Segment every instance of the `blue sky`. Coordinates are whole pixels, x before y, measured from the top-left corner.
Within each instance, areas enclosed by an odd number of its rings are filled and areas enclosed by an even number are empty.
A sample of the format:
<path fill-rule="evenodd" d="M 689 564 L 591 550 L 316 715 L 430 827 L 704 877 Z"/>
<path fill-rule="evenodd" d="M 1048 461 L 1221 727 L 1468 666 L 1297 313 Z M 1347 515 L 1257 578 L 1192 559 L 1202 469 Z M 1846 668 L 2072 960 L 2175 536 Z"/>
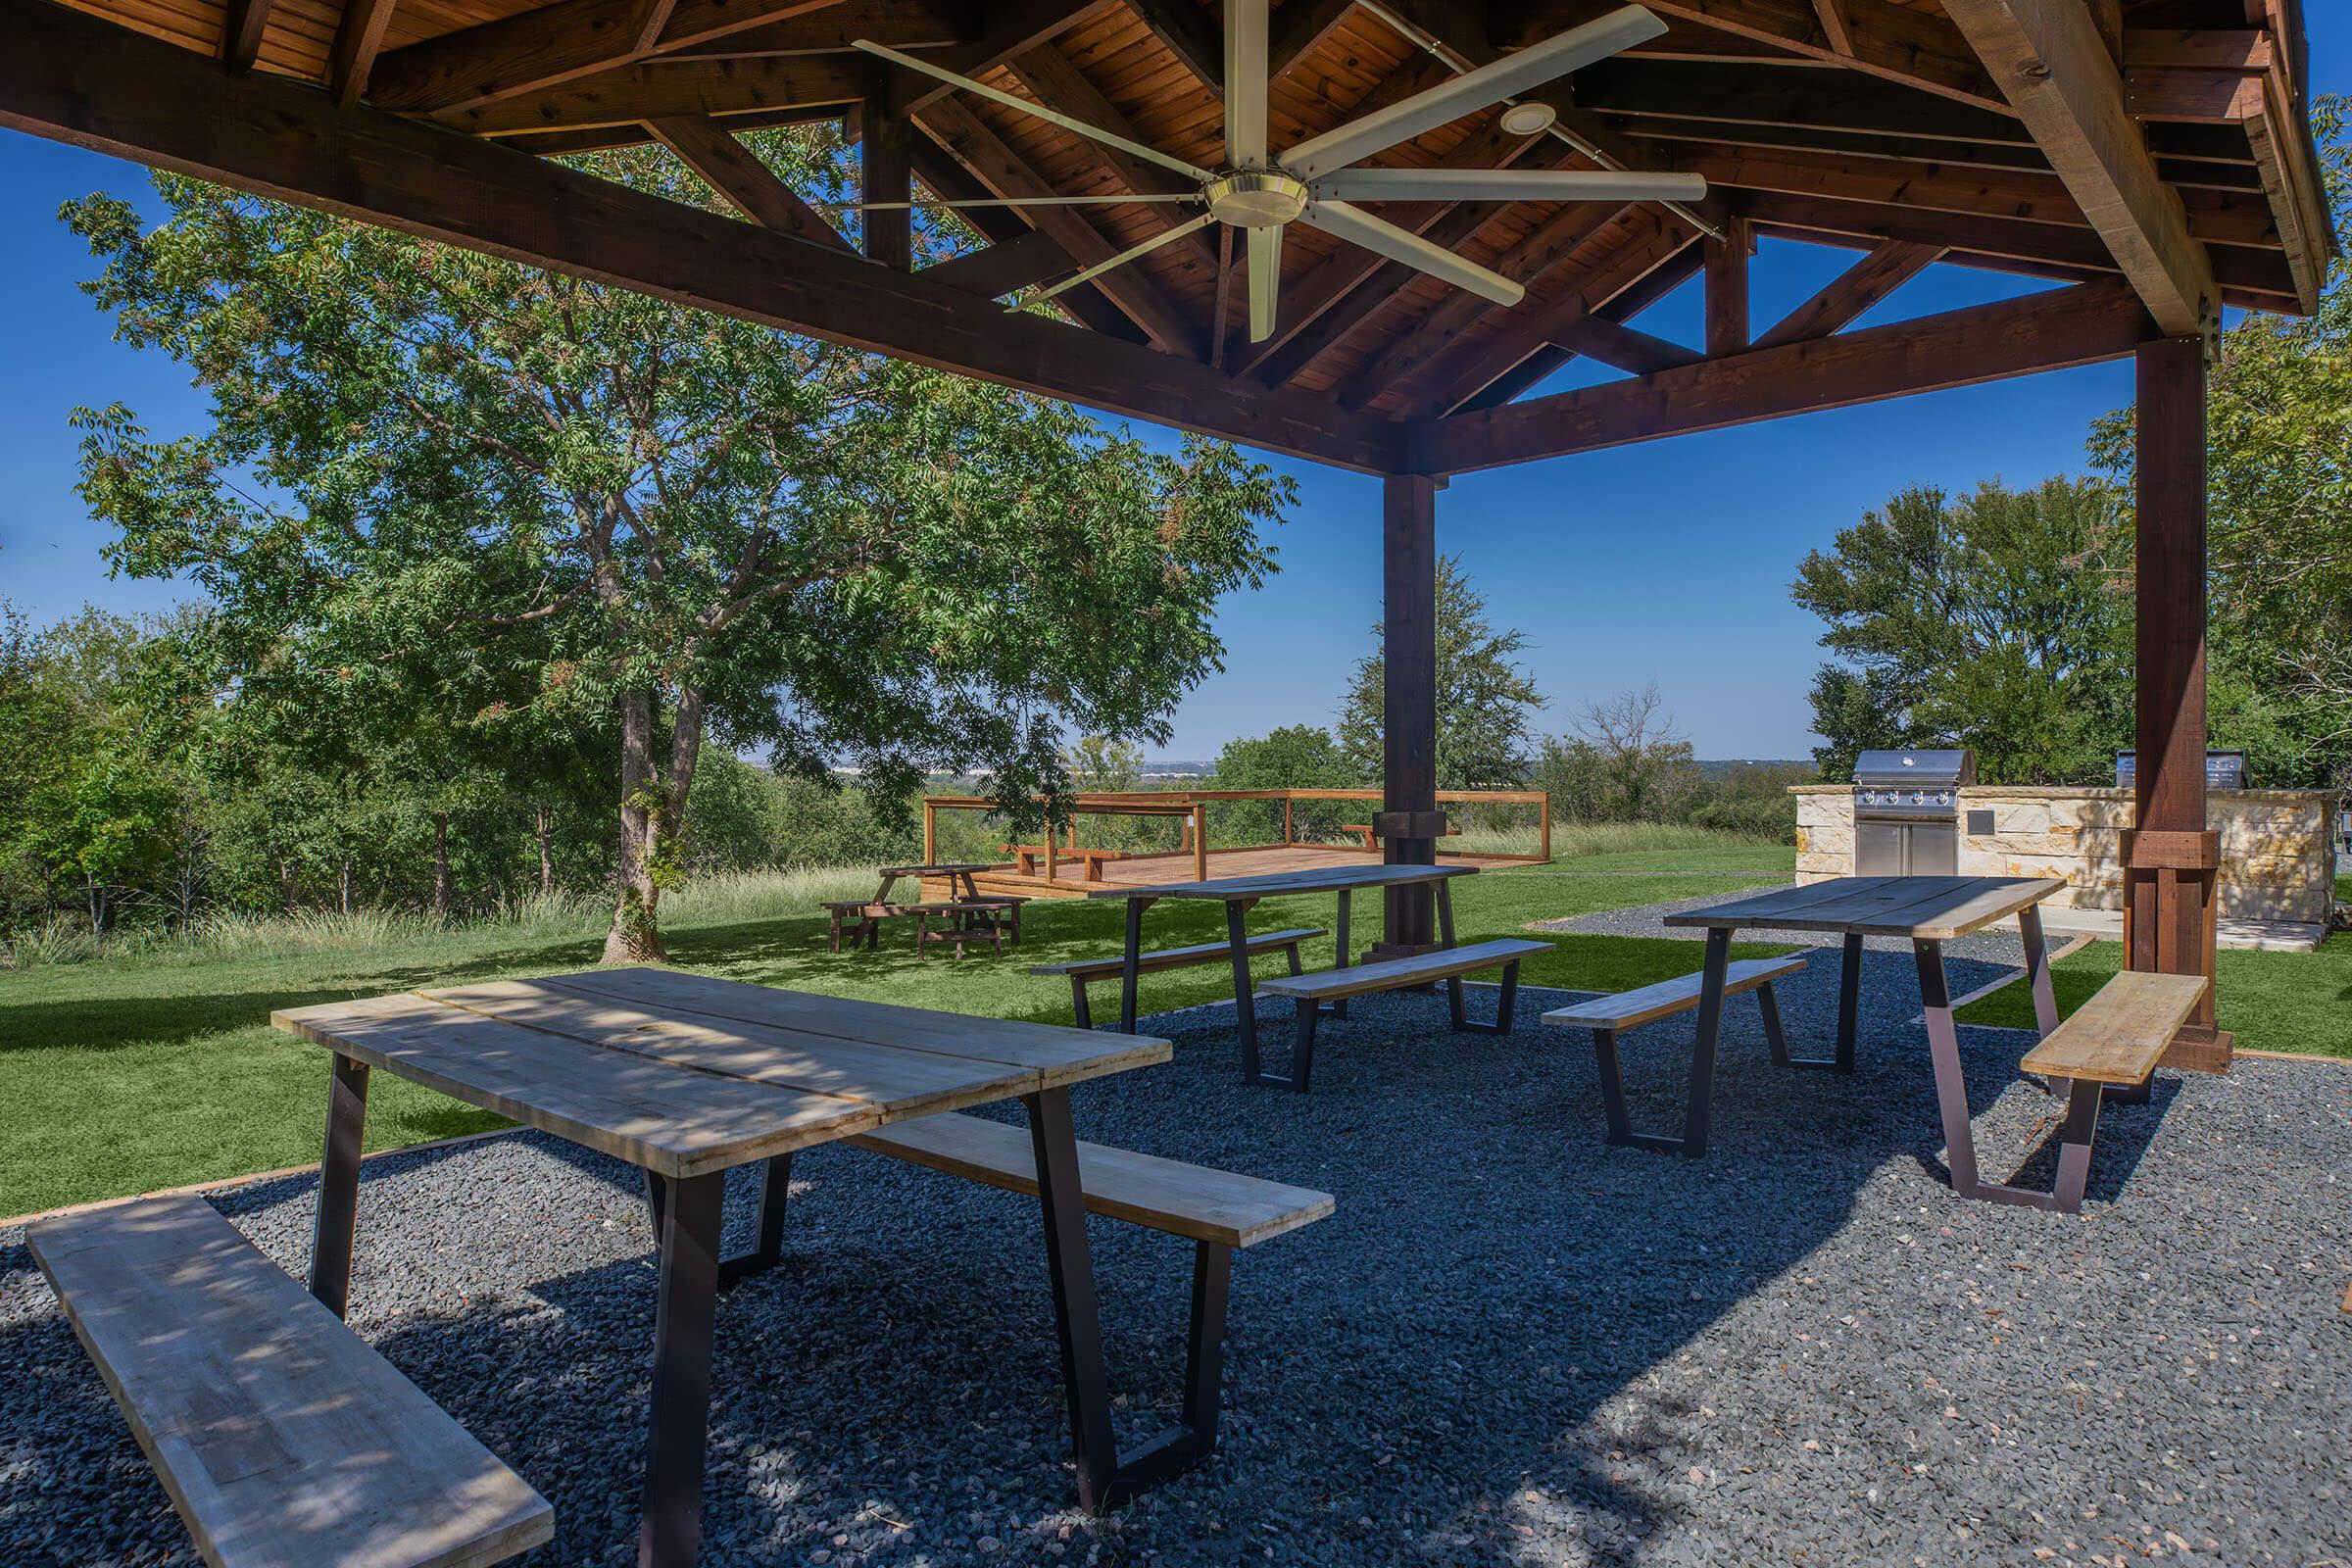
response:
<path fill-rule="evenodd" d="M 1528 664 L 1551 702 L 1544 725 L 1565 730 L 1584 704 L 1654 681 L 1702 757 L 1803 757 L 1810 743 L 1805 693 L 1819 659 L 1819 623 L 1789 603 L 1787 590 L 1800 559 L 1906 484 L 2029 483 L 2081 468 L 2089 421 L 2131 400 L 2130 367 L 2113 364 L 1461 477 L 1440 496 L 1439 548 L 1461 557 L 1497 623 L 1529 634 Z M 62 202 L 97 189 L 143 197 L 145 172 L 114 159 L 20 135 L 0 133 L 0 289 L 13 372 L 0 390 L 0 593 L 40 622 L 92 603 L 126 612 L 164 608 L 190 591 L 169 583 L 109 580 L 100 552 L 106 537 L 73 493 L 74 441 L 66 417 L 74 406 L 125 401 L 153 431 L 175 434 L 201 425 L 204 403 L 170 360 L 122 348 L 75 285 L 94 270 L 86 250 L 53 217 Z M 1287 461 L 1301 498 L 1274 538 L 1284 569 L 1261 591 L 1228 600 L 1218 617 L 1230 664 L 1181 705 L 1165 757 L 1210 758 L 1226 739 L 1295 722 L 1328 722 L 1379 612 L 1379 483 Z M 1852 253 L 1766 241 L 1752 270 L 1759 327 L 1809 295 Z M 2023 280 L 1937 267 L 1885 302 L 1863 324 L 2029 292 Z M 2333 7 L 2309 7 L 2315 90 L 2352 91 L 2352 20 Z M 1689 343 L 1699 329 L 1695 284 L 1644 315 L 1643 328 Z M 1554 387 L 1585 384 L 1575 366 Z"/>

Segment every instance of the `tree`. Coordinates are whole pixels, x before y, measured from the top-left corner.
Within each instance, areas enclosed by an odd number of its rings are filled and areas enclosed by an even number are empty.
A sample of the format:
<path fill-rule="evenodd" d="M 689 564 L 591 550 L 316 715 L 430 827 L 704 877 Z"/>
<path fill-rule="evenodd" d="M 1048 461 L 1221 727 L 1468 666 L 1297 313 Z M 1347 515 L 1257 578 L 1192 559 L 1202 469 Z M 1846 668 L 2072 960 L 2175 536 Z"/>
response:
<path fill-rule="evenodd" d="M 1315 725 L 1278 726 L 1264 736 L 1229 740 L 1216 758 L 1208 787 L 1221 790 L 1361 788 L 1366 781 L 1360 767 L 1329 731 Z M 1208 812 L 1219 842 L 1270 841 L 1280 836 L 1285 815 L 1280 803 L 1232 802 L 1212 804 Z M 1338 838 L 1346 821 L 1360 818 L 1364 808 L 1354 803 L 1305 800 L 1293 803 L 1290 817 L 1292 835 L 1305 841 Z"/>
<path fill-rule="evenodd" d="M 1515 659 L 1528 643 L 1523 631 L 1495 631 L 1485 618 L 1486 600 L 1471 588 L 1455 556 L 1437 562 L 1436 584 L 1437 782 L 1442 789 L 1512 788 L 1524 780 L 1533 740 L 1532 714 L 1547 702 Z M 1339 726 L 1339 738 L 1363 781 L 1379 781 L 1384 767 L 1385 659 L 1378 647 L 1354 667 Z"/>
<path fill-rule="evenodd" d="M 2213 642 L 2242 685 L 2272 690 L 2295 738 L 2302 770 L 2316 779 L 2352 750 L 2352 290 L 2339 258 L 2314 316 L 2304 318 L 2250 315 L 2223 335 L 2209 384 L 2209 546 Z M 2316 103 L 2313 118 L 2337 232 L 2352 230 L 2352 141 L 2345 136 L 2342 99 Z M 2132 411 L 2123 409 L 2096 423 L 2089 446 L 2094 466 L 2115 481 L 2128 509 L 2134 460 Z"/>
<path fill-rule="evenodd" d="M 1610 821 L 1669 821 L 1679 819 L 1697 795 L 1701 782 L 1690 742 L 1676 729 L 1654 684 L 1589 705 L 1576 721 L 1574 735 L 1546 742 L 1535 768 L 1535 785 L 1550 794 L 1555 816 L 1568 820 Z"/>
<path fill-rule="evenodd" d="M 174 441 L 150 440 L 125 409 L 83 415 L 82 493 L 119 533 L 110 559 L 134 574 L 191 573 L 218 603 L 239 680 L 313 702 L 357 683 L 501 728 L 570 723 L 614 734 L 620 852 L 608 959 L 659 958 L 658 899 L 682 871 L 681 824 L 705 741 L 767 753 L 778 772 L 811 777 L 839 760 L 860 763 L 882 802 L 902 802 L 929 765 L 987 766 L 1016 816 L 1033 793 L 1066 790 L 1058 744 L 1065 729 L 1162 738 L 1173 702 L 1220 659 L 1208 614 L 1217 599 L 1273 569 L 1254 530 L 1291 498 L 1288 483 L 1218 443 L 1190 440 L 1172 457 L 1097 426 L 1067 407 L 568 277 L 164 175 L 155 178 L 169 217 L 149 230 L 125 202 L 95 196 L 66 210 L 106 267 L 89 289 L 128 341 L 182 359 L 214 399 L 211 430 Z M 844 153 L 830 130 L 788 127 L 750 143 L 799 185 L 839 186 Z M 717 198 L 665 154 L 639 148 L 583 160 L 598 174 L 721 211 Z"/>
<path fill-rule="evenodd" d="M 1826 777 L 1850 777 L 1855 753 L 1869 746 L 1953 745 L 1973 748 L 1981 777 L 1990 784 L 2084 783 L 2107 770 L 2118 746 L 2129 746 L 2131 540 L 2106 486 L 2055 478 L 2023 493 L 1990 482 L 1954 502 L 1941 489 L 1910 488 L 1838 536 L 1833 550 L 1807 556 L 1792 591 L 1795 602 L 1830 623 L 1821 643 L 1843 661 L 1823 668 L 1813 688 L 1815 728 L 1827 744 L 1815 753 Z"/>

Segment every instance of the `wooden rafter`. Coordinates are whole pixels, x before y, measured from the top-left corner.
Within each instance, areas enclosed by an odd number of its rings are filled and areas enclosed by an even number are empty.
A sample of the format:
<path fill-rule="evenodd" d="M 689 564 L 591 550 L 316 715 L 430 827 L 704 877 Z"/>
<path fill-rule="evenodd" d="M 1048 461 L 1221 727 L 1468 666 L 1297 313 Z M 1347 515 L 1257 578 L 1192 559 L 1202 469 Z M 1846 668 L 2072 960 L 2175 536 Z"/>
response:
<path fill-rule="evenodd" d="M 1618 323 L 1629 322 L 1694 277 L 1703 270 L 1702 245 L 1694 241 L 1667 258 L 1591 315 L 1590 319 Z M 1452 412 L 1468 412 L 1510 404 L 1553 374 L 1577 355 L 1565 343 L 1575 335 L 1572 325 L 1555 332 L 1551 340 L 1489 384 L 1476 395 L 1459 403 Z"/>
<path fill-rule="evenodd" d="M 1001 297 L 1070 271 L 1071 265 L 1066 253 L 1048 235 L 1039 230 L 1028 230 L 1016 237 L 976 248 L 924 270 L 926 281 L 949 284 L 990 298 Z"/>
<path fill-rule="evenodd" d="M 265 29 L 270 14 L 272 0 L 228 0 L 222 19 L 219 57 L 230 69 L 238 71 L 250 70 L 258 59 Z"/>
<path fill-rule="evenodd" d="M 972 294 L 648 194 L 527 155 L 362 106 L 342 111 L 313 86 L 264 73 L 230 74 L 215 60 L 42 0 L 0 0 L 0 126 L 65 141 L 327 212 L 1096 408 L 1368 471 L 1401 472 L 1407 461 L 1399 423 L 1346 415 L 1312 395 L 1246 387 L 1200 364 L 998 308 Z"/>
<path fill-rule="evenodd" d="M 2128 287 L 2110 282 L 2090 284 L 1802 343 L 1763 349 L 1623 381 L 1446 418 L 1422 439 L 1425 460 L 1433 473 L 1459 472 L 1863 403 L 2125 357 L 2158 330 Z"/>
<path fill-rule="evenodd" d="M 1319 46 L 1353 10 L 1355 0 L 1290 0 L 1272 11 L 1268 52 L 1269 77 L 1278 80 Z"/>
<path fill-rule="evenodd" d="M 1393 384 L 1401 382 L 1446 352 L 1478 323 L 1501 308 L 1478 296 L 1460 292 L 1446 299 L 1372 357 L 1338 391 L 1343 406 L 1365 407 Z M 1629 209 L 1618 202 L 1592 202 L 1562 208 L 1490 265 L 1502 275 L 1529 287 L 1541 281 Z"/>
<path fill-rule="evenodd" d="M 1119 0 L 1014 0 L 1008 4 L 990 6 L 983 37 L 970 44 L 940 52 L 934 63 L 964 76 L 980 77 L 1024 53 L 1047 43 L 1078 24 L 1115 4 Z M 957 90 L 929 76 L 906 74 L 900 77 L 897 108 L 911 119 L 922 110 L 953 95 Z"/>
<path fill-rule="evenodd" d="M 920 186 L 945 201 L 970 203 L 993 194 L 975 175 L 928 134 L 915 137 L 910 146 L 910 163 Z M 1102 293 L 1088 286 L 1059 295 L 1053 304 L 1063 316 L 1097 333 L 1138 346 L 1148 341 L 1146 334 Z M 997 245 L 1008 245 L 1043 233 L 1010 208 L 966 205 L 956 211 L 958 220 Z M 1040 281 L 1076 268 L 1050 234 L 1044 236 L 1064 259 L 1056 271 L 1042 274 Z"/>
<path fill-rule="evenodd" d="M 2170 334 L 2186 335 L 2205 332 L 2220 304 L 2211 262 L 2194 233 L 2179 193 L 2163 182 L 2141 133 L 2126 110 L 2122 79 L 2090 17 L 2076 0 L 1945 0 L 1945 9 L 1984 61 L 2160 325 Z"/>
<path fill-rule="evenodd" d="M 1877 247 L 1754 340 L 1754 347 L 1761 349 L 1827 336 L 1851 323 L 1941 257 L 1942 248 L 1891 240 Z"/>
<path fill-rule="evenodd" d="M 1126 0 L 1130 8 L 1144 24 L 1177 58 L 1190 74 L 1217 99 L 1223 98 L 1223 31 L 1208 10 L 1192 0 Z"/>
<path fill-rule="evenodd" d="M 866 207 L 861 216 L 864 254 L 870 260 L 897 271 L 912 269 L 913 213 L 910 204 L 913 194 L 911 144 L 915 132 L 908 119 L 895 111 L 892 71 L 877 61 L 867 65 L 868 86 L 858 110 L 859 194 Z"/>
<path fill-rule="evenodd" d="M 980 36 L 977 10 L 954 0 L 837 0 L 824 8 L 713 36 L 687 39 L 670 30 L 654 47 L 664 58 L 743 58 L 763 55 L 819 53 L 847 49 L 861 37 L 900 49 L 923 49 L 972 43 Z"/>
<path fill-rule="evenodd" d="M 1647 374 L 1696 363 L 1704 357 L 1695 351 L 1595 314 L 1554 328 L 1552 341 L 1556 346 L 1636 375 Z"/>
<path fill-rule="evenodd" d="M 1134 141 L 1144 141 L 1138 128 L 1057 46 L 1047 42 L 1014 56 L 1007 64 L 1014 74 L 1044 106 Z M 1085 154 L 1109 171 L 1129 191 L 1141 194 L 1190 194 L 1198 188 L 1193 182 L 1160 166 L 1104 143 L 1080 138 Z M 1213 269 L 1216 264 L 1214 241 L 1198 231 L 1179 243 L 1196 264 Z M 1164 226 L 1173 226 L 1195 215 L 1181 207 L 1155 206 L 1152 210 Z"/>
<path fill-rule="evenodd" d="M 1706 240 L 1703 259 L 1704 280 L 1704 325 L 1706 352 L 1710 358 L 1723 357 L 1748 348 L 1750 337 L 1750 265 L 1753 239 L 1744 220 L 1733 220 L 1724 238 Z"/>
<path fill-rule="evenodd" d="M 860 100 L 868 77 L 861 56 L 770 57 L 744 61 L 646 61 L 516 96 L 506 97 L 439 114 L 441 122 L 474 133 L 492 135 L 631 122 L 683 116 L 721 115 L 853 105 Z"/>
<path fill-rule="evenodd" d="M 2006 112 L 2006 102 L 1958 30 L 1940 16 L 1881 0 L 1841 0 L 1849 48 L 1840 49 L 1826 36 L 1818 14 L 1808 0 L 1643 0 L 1657 15 L 1722 30 L 1796 55 L 1846 68 L 1973 106 Z M 1616 0 L 1530 0 L 1514 7 L 1507 42 L 1530 43 L 1614 9 Z"/>
<path fill-rule="evenodd" d="M 781 233 L 849 253 L 854 249 L 832 224 L 720 123 L 706 117 L 677 117 L 649 122 L 649 127 L 660 141 L 746 217 Z"/>
<path fill-rule="evenodd" d="M 398 0 L 346 0 L 329 54 L 327 84 L 341 105 L 348 106 L 364 98 Z"/>
<path fill-rule="evenodd" d="M 928 107 L 917 122 L 999 197 L 1013 198 L 1054 195 L 1058 193 L 959 99 L 952 95 Z M 1205 339 L 1194 323 L 1163 296 L 1140 268 L 1121 266 L 1096 278 L 1092 283 L 1164 350 L 1196 359 L 1205 358 Z M 1079 210 L 1067 207 L 1035 207 L 1021 210 L 1036 226 L 1049 232 L 1081 267 L 1094 266 L 1123 249 L 1108 238 Z"/>
<path fill-rule="evenodd" d="M 1828 46 L 1839 55 L 1852 56 L 1855 52 L 1854 28 L 1849 15 L 1847 0 L 1813 0 L 1814 9 Z"/>

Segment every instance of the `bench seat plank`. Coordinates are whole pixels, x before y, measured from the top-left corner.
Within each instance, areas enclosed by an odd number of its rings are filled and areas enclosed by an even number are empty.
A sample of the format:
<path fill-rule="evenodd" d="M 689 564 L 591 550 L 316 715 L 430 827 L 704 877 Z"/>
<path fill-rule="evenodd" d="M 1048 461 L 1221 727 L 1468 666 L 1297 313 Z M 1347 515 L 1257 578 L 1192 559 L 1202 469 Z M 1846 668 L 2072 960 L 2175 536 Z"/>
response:
<path fill-rule="evenodd" d="M 2105 1084 L 2135 1085 L 2145 1082 L 2179 1031 L 2201 1003 L 2208 982 L 2201 976 L 2124 971 L 2111 978 L 2095 995 L 2026 1056 L 2021 1066 L 2028 1073 Z"/>
<path fill-rule="evenodd" d="M 466 1568 L 494 1563 L 552 1539 L 552 1509 L 538 1494 L 197 1197 L 147 1200 L 29 1227 L 25 1242 L 200 1548 L 213 1568 Z"/>
<path fill-rule="evenodd" d="M 1624 1032 L 1698 1006 L 1702 994 L 1704 972 L 1695 972 L 1624 993 L 1598 997 L 1545 1012 L 1541 1021 L 1550 1026 L 1603 1029 Z M 1742 960 L 1726 966 L 1725 996 L 1743 994 L 1805 968 L 1806 959 L 1792 956 L 1775 959 Z"/>
<path fill-rule="evenodd" d="M 1226 940 L 1141 954 L 1138 969 L 1141 974 L 1223 960 L 1230 956 L 1230 944 Z M 1032 966 L 1028 972 L 1036 975 L 1056 976 L 1081 975 L 1091 979 L 1113 977 L 1123 974 L 1123 955 Z M 1253 955 L 1273 951 L 1327 935 L 1325 928 L 1298 928 L 1252 935 L 1247 940 L 1248 951 Z"/>
<path fill-rule="evenodd" d="M 1298 976 L 1276 977 L 1259 983 L 1259 992 L 1304 1000 L 1338 1000 L 1459 976 L 1552 951 L 1549 943 L 1523 939 L 1499 939 L 1481 943 Z"/>
<path fill-rule="evenodd" d="M 1332 1214 L 1334 1198 L 1320 1192 L 1081 1141 L 1077 1146 L 1080 1177 L 1089 1212 L 1196 1240 L 1243 1249 Z M 1030 1133 L 1023 1127 L 952 1113 L 911 1120 L 845 1140 L 857 1147 L 1024 1195 L 1037 1195 L 1036 1164 Z"/>

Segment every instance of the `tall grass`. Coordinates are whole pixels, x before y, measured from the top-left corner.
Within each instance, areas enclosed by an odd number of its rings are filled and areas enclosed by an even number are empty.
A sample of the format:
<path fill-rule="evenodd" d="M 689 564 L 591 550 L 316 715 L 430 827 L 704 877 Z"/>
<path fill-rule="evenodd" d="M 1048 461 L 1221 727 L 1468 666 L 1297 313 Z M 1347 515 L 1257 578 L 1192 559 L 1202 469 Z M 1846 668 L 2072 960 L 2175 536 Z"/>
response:
<path fill-rule="evenodd" d="M 1552 853 L 1555 859 L 1623 853 L 1751 848 L 1778 845 L 1779 839 L 1683 824 L 1651 823 L 1553 823 Z"/>
<path fill-rule="evenodd" d="M 130 928 L 94 936 L 81 921 L 61 918 L 16 933 L 0 951 L 0 967 L 17 969 L 129 958 L 190 963 L 376 950 L 490 927 L 519 939 L 554 940 L 600 935 L 610 924 L 612 900 L 605 894 L 562 893 L 512 901 L 470 921 L 445 924 L 421 912 L 402 909 L 304 910 L 272 915 L 215 909 L 176 927 Z M 722 872 L 704 875 L 663 897 L 660 912 L 663 927 L 711 926 L 809 913 L 824 900 L 870 896 L 877 872 L 864 866 Z"/>

